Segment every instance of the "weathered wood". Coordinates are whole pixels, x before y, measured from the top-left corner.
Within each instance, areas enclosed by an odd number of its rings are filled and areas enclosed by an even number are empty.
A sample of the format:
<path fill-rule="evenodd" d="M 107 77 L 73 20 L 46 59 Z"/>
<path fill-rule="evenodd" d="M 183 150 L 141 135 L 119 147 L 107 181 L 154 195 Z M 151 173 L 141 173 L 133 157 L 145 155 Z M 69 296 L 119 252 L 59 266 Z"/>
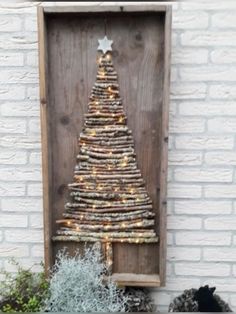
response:
<path fill-rule="evenodd" d="M 46 25 L 43 8 L 39 5 L 37 13 L 38 23 L 38 34 L 39 56 L 39 64 L 40 86 L 40 105 L 41 127 L 42 149 L 42 164 L 43 186 L 43 205 L 44 209 L 43 213 L 44 225 L 44 245 L 45 265 L 45 269 L 48 274 L 50 265 L 52 265 L 53 259 L 51 244 L 52 233 L 51 226 L 53 224 L 51 212 L 51 201 L 52 196 L 51 185 L 51 155 L 49 135 L 50 131 L 49 126 L 48 103 L 47 94 L 47 70 L 48 72 L 47 62 L 46 29 Z"/>
<path fill-rule="evenodd" d="M 100 2 L 94 3 L 90 5 L 80 5 L 82 6 L 75 5 L 71 3 L 70 5 L 61 4 L 57 2 L 56 1 L 56 5 L 53 3 L 48 2 L 43 5 L 44 9 L 45 12 L 50 13 L 89 13 L 94 12 L 92 13 L 103 12 L 101 13 L 108 12 L 161 12 L 165 12 L 169 6 L 165 5 L 155 5 L 151 4 L 141 5 L 110 5 L 110 6 Z"/>
<path fill-rule="evenodd" d="M 134 136 L 135 151 L 141 172 L 154 205 L 156 217 L 156 230 L 160 232 L 160 244 L 144 244 L 140 245 L 113 243 L 113 255 L 114 259 L 113 272 L 122 274 L 127 273 L 120 281 L 124 285 L 160 286 L 159 274 L 163 283 L 165 275 L 165 239 L 166 235 L 165 224 L 167 149 L 168 99 L 169 77 L 170 13 L 169 7 L 154 5 L 154 7 L 138 6 L 125 6 L 124 15 L 116 5 L 111 9 L 117 12 L 104 14 L 108 8 L 92 6 L 82 9 L 78 4 L 72 7 L 66 6 L 48 6 L 44 12 L 47 17 L 47 30 L 42 37 L 47 44 L 48 61 L 40 54 L 43 61 L 42 69 L 48 68 L 48 81 L 50 85 L 46 85 L 43 103 L 47 103 L 47 115 L 50 119 L 44 119 L 43 128 L 47 130 L 47 139 L 43 157 L 48 156 L 49 163 L 44 162 L 44 190 L 50 193 L 44 193 L 44 209 L 48 218 L 44 220 L 48 235 L 45 244 L 45 259 L 51 264 L 50 255 L 54 255 L 59 248 L 63 247 L 63 243 L 55 243 L 52 248 L 49 233 L 55 235 L 56 230 L 55 221 L 62 217 L 65 202 L 68 193 L 66 186 L 72 179 L 78 148 L 77 138 L 82 129 L 84 114 L 89 112 L 88 98 L 96 76 L 96 58 L 97 38 L 104 35 L 104 15 L 107 20 L 107 35 L 114 40 L 113 48 L 114 52 L 114 64 L 118 74 L 121 95 L 127 116 L 127 122 Z M 118 144 L 113 140 L 110 145 L 106 142 L 93 142 L 93 147 L 98 148 L 97 144 L 102 144 L 104 148 L 109 150 L 113 144 Z M 67 245 L 72 255 L 76 247 L 82 248 L 81 244 L 68 242 Z M 119 142 L 119 148 L 126 149 L 128 144 L 124 141 Z M 130 277 L 128 273 L 141 273 L 134 279 Z M 117 102 L 114 113 L 119 112 L 119 100 L 113 100 Z M 43 85 L 43 76 L 40 72 L 40 80 Z M 91 103 L 91 111 L 96 108 Z M 106 114 L 106 101 L 103 105 Z M 50 14 L 58 10 L 57 15 Z M 85 13 L 95 11 L 92 15 Z M 140 11 L 137 15 L 132 12 Z M 68 14 L 63 14 L 59 12 L 68 12 Z M 78 12 L 74 14 L 69 12 Z"/>
<path fill-rule="evenodd" d="M 159 267 L 160 281 L 162 286 L 166 285 L 165 284 L 166 264 L 166 216 L 167 194 L 167 178 L 168 156 L 168 132 L 169 110 L 169 97 L 170 75 L 171 41 L 171 34 L 172 12 L 170 7 L 167 7 L 165 18 L 165 23 L 164 34 L 165 38 L 164 45 L 164 75 L 163 98 L 162 112 L 161 131 L 161 144 L 160 173 L 160 185 L 159 208 L 159 227 L 158 227 L 161 240 L 159 246 L 160 244 L 159 255 Z"/>
<path fill-rule="evenodd" d="M 159 275 L 154 274 L 146 275 L 141 274 L 125 273 L 113 273 L 112 278 L 118 285 L 118 286 L 122 286 L 120 287 L 127 285 L 127 281 L 129 284 L 129 286 L 139 286 L 144 287 L 142 286 L 148 287 L 159 286 L 161 282 L 160 283 L 160 279 Z"/>

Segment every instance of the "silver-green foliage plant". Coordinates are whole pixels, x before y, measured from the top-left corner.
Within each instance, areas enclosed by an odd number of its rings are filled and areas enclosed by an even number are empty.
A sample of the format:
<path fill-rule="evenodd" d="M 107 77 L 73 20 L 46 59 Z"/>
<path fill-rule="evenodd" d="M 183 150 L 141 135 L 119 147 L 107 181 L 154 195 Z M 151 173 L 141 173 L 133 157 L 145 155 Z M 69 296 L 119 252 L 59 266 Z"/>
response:
<path fill-rule="evenodd" d="M 56 263 L 53 268 L 49 286 L 49 292 L 50 296 L 46 301 L 45 311 L 52 312 L 116 312 L 125 311 L 126 305 L 126 299 L 114 283 L 110 279 L 105 284 L 103 275 L 106 269 L 101 259 L 101 255 L 99 247 L 95 245 L 94 247 L 85 249 L 83 256 L 77 252 L 75 256 L 71 257 L 63 251 L 59 252 Z"/>

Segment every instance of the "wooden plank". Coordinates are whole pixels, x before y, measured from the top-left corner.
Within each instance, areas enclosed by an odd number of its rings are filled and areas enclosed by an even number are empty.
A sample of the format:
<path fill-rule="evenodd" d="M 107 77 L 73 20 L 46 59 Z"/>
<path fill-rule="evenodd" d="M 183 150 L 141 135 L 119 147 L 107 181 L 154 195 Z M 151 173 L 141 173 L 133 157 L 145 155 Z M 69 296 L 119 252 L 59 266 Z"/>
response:
<path fill-rule="evenodd" d="M 157 286 L 164 283 L 165 278 L 166 222 L 165 214 L 166 210 L 166 197 L 168 114 L 169 73 L 171 9 L 166 5 L 164 12 L 159 10 L 146 12 L 141 11 L 147 6 L 137 6 L 140 10 L 139 15 L 133 14 L 132 6 L 127 13 L 106 13 L 105 7 L 97 13 L 92 10 L 93 15 L 87 14 L 60 14 L 52 15 L 44 8 L 39 9 L 40 88 L 43 152 L 44 206 L 45 242 L 45 259 L 46 265 L 51 265 L 58 250 L 67 245 L 72 256 L 78 246 L 74 243 L 57 243 L 51 248 L 51 235 L 55 234 L 56 228 L 55 220 L 61 217 L 67 197 L 67 184 L 72 181 L 74 167 L 78 151 L 77 140 L 83 126 L 83 117 L 86 112 L 89 94 L 95 81 L 96 70 L 97 38 L 103 37 L 106 23 L 107 35 L 114 40 L 113 50 L 114 64 L 118 74 L 120 86 L 120 91 L 128 118 L 128 125 L 133 131 L 139 168 L 147 182 L 148 192 L 153 200 L 157 218 L 156 227 L 160 236 L 160 244 L 144 245 L 114 244 L 114 272 L 125 275 L 119 281 L 141 286 Z M 42 14 L 47 14 L 47 30 Z M 129 281 L 125 279 L 129 274 L 136 275 Z M 48 92 L 46 78 L 50 83 Z M 78 10 L 73 13 L 82 12 Z M 48 43 L 46 48 L 46 38 Z"/>
<path fill-rule="evenodd" d="M 168 8 L 165 17 L 165 42 L 164 47 L 165 51 L 164 56 L 164 92 L 162 111 L 162 132 L 161 139 L 162 137 L 161 146 L 161 154 L 160 177 L 160 202 L 159 206 L 160 214 L 160 227 L 159 225 L 160 233 L 160 243 L 159 272 L 161 285 L 164 286 L 166 277 L 166 235 L 167 231 L 166 228 L 166 224 L 167 186 L 167 180 L 168 158 L 168 132 L 169 110 L 169 97 L 170 75 L 170 69 L 171 47 L 171 33 L 172 13 L 171 8 Z"/>
<path fill-rule="evenodd" d="M 155 274 L 145 275 L 141 274 L 125 273 L 114 273 L 112 276 L 112 280 L 114 280 L 117 284 L 119 286 L 139 286 L 152 287 L 156 287 L 160 286 L 160 280 L 159 276 Z"/>
<path fill-rule="evenodd" d="M 52 238 L 51 226 L 52 222 L 51 217 L 51 202 L 50 200 L 51 196 L 50 181 L 51 169 L 50 162 L 51 158 L 49 138 L 48 108 L 47 101 L 47 64 L 46 41 L 46 29 L 44 11 L 42 6 L 38 6 L 37 12 L 38 16 L 38 32 L 39 54 L 39 64 L 40 86 L 40 105 L 41 127 L 42 151 L 42 163 L 43 185 L 43 202 L 44 234 L 44 244 L 45 266 L 46 272 L 52 264 L 52 259 L 51 236 Z"/>
<path fill-rule="evenodd" d="M 76 5 L 75 3 L 71 3 L 71 5 L 65 4 L 63 3 L 61 4 L 57 2 L 56 4 L 48 2 L 44 4 L 42 4 L 42 5 L 44 9 L 45 13 L 93 13 L 103 12 L 101 13 L 108 12 L 165 12 L 169 6 L 167 5 L 152 5 L 154 4 L 139 5 L 131 4 L 127 5 L 123 5 L 122 3 L 119 5 L 106 5 L 99 3 L 98 2 L 96 6 L 94 3 L 90 5 L 82 5 L 80 4 Z"/>

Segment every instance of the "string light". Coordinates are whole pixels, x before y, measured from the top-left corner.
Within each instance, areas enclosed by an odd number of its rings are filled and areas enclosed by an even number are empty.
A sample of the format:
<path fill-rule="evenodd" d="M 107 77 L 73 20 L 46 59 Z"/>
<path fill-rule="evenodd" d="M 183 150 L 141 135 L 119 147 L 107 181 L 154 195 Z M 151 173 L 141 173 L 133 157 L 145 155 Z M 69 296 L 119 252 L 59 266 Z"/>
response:
<path fill-rule="evenodd" d="M 107 130 L 110 137 L 110 132 L 114 132 L 113 127 L 123 130 L 123 125 L 118 125 L 126 121 L 127 117 L 120 108 L 116 109 L 117 105 L 121 101 L 116 102 L 118 95 L 118 85 L 114 84 L 116 73 L 109 70 L 112 70 L 111 55 L 106 53 L 106 54 L 96 59 L 99 63 L 97 81 L 92 96 L 93 97 L 89 104 L 92 108 L 92 116 L 101 115 L 96 118 L 98 121 L 100 117 L 107 116 L 113 117 L 112 121 L 113 125 L 97 125 L 97 121 L 91 120 L 87 121 L 91 129 L 88 128 L 88 135 L 101 137 L 105 134 L 99 130 L 103 128 Z M 121 204 L 135 204 L 135 201 L 143 201 L 143 196 L 140 197 L 139 188 L 133 188 L 132 184 L 127 185 L 123 185 L 122 181 L 117 184 L 113 180 L 103 183 L 97 182 L 96 177 L 92 177 L 97 173 L 102 173 L 107 171 L 110 178 L 113 171 L 116 172 L 119 168 L 123 174 L 127 172 L 122 167 L 128 166 L 128 170 L 134 168 L 129 165 L 129 161 L 134 158 L 129 157 L 128 149 L 124 149 L 124 153 L 121 160 L 115 159 L 118 162 L 112 163 L 99 164 L 88 161 L 87 156 L 81 159 L 83 162 L 81 169 L 85 171 L 75 177 L 79 181 L 85 181 L 81 183 L 76 183 L 79 187 L 78 191 L 85 188 L 84 194 L 89 194 L 92 190 L 99 191 L 104 190 L 110 193 L 121 191 L 120 193 L 115 194 L 115 198 L 121 206 L 126 207 Z M 146 226 L 145 222 L 142 218 L 136 219 L 131 216 L 123 216 L 122 221 L 115 221 L 114 225 L 118 231 L 113 231 L 113 219 L 107 219 L 105 212 L 104 219 L 99 217 L 98 224 L 102 222 L 105 233 L 104 235 L 97 235 L 101 242 L 105 243 L 107 267 L 113 264 L 113 260 L 111 257 L 112 249 L 111 242 L 121 242 L 140 243 L 149 242 L 144 239 L 149 235 L 142 228 Z M 97 144 L 97 138 L 89 140 L 80 140 L 80 146 L 88 146 L 81 152 L 86 153 L 90 148 L 91 144 L 93 152 L 106 154 L 108 162 L 111 156 L 116 157 L 117 149 L 113 150 L 109 138 L 108 140 L 102 139 L 101 146 L 106 145 L 110 148 L 100 148 L 100 140 Z M 81 221 L 79 225 L 74 219 L 69 220 L 63 224 L 74 231 L 82 231 L 81 241 L 86 237 L 83 232 L 85 228 L 83 224 L 84 220 L 91 227 L 88 232 L 92 230 L 99 233 L 100 230 L 97 231 L 97 226 L 90 222 L 90 215 L 83 212 L 77 216 Z M 116 206 L 113 200 L 103 197 L 103 191 L 97 194 L 93 204 L 83 204 L 84 212 L 91 211 L 91 215 L 97 217 L 97 213 L 92 211 L 101 207 L 105 207 Z M 127 199 L 127 197 L 123 198 L 121 193 L 137 194 L 130 196 L 131 200 Z M 69 203 L 68 208 L 76 208 L 78 204 L 76 202 Z M 103 206 L 95 200 L 100 197 L 104 198 Z M 123 232 L 124 236 L 123 238 L 118 235 L 119 231 Z M 109 109 L 114 103 L 115 111 Z M 101 100 L 97 95 L 101 91 Z M 105 113 L 109 112 L 109 115 L 103 115 L 103 111 Z M 129 217 L 133 223 L 130 226 Z M 102 123 L 106 120 L 101 117 Z M 85 174 L 92 173 L 91 177 Z M 76 196 L 80 192 L 74 192 Z M 109 172 L 106 170 L 113 170 Z M 113 210 L 106 210 L 109 212 Z"/>

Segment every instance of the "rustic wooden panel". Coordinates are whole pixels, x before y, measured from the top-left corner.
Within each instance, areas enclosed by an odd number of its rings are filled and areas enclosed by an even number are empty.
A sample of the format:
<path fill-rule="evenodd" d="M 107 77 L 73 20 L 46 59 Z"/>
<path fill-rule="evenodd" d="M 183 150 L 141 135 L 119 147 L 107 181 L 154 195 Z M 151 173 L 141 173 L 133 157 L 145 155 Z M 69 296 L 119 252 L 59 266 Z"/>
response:
<path fill-rule="evenodd" d="M 45 214 L 45 234 L 47 263 L 50 264 L 58 249 L 66 245 L 62 243 L 51 244 L 49 237 L 56 232 L 55 220 L 61 217 L 67 197 L 67 184 L 72 181 L 74 168 L 78 151 L 77 140 L 83 126 L 83 117 L 87 110 L 88 98 L 96 76 L 97 39 L 103 37 L 105 30 L 108 37 L 114 41 L 113 48 L 113 61 L 118 74 L 121 95 L 123 99 L 123 104 L 128 117 L 128 125 L 133 131 L 138 164 L 146 181 L 147 189 L 153 201 L 156 214 L 156 229 L 160 237 L 160 244 L 113 244 L 114 250 L 114 271 L 119 279 L 119 274 L 123 274 L 122 280 L 129 277 L 128 274 L 159 275 L 161 267 L 164 272 L 165 256 L 165 218 L 159 215 L 165 216 L 166 178 L 166 171 L 167 161 L 163 162 L 163 158 L 167 160 L 168 93 L 169 83 L 169 63 L 168 59 L 169 33 L 164 27 L 170 27 L 165 12 L 136 12 L 108 13 L 104 12 L 94 13 L 80 13 L 49 14 L 45 15 L 46 23 L 46 33 L 41 31 L 41 36 L 47 43 L 47 55 L 46 64 L 41 59 L 41 67 L 48 69 L 41 76 L 41 84 L 48 85 L 41 92 L 41 106 L 45 107 L 44 101 L 47 105 L 46 115 L 42 114 L 42 133 L 44 144 L 43 149 L 47 151 L 44 155 L 50 162 L 44 163 L 46 186 L 44 193 L 49 192 L 44 206 Z M 72 253 L 79 244 L 66 243 Z M 151 280 L 149 285 L 160 285 L 159 276 L 155 280 Z M 142 282 L 142 276 L 133 278 L 133 283 Z M 143 284 L 148 285 L 146 281 L 151 277 L 146 276 Z M 41 39 L 41 50 L 46 48 Z M 46 84 L 42 79 L 47 76 Z M 164 282 L 164 273 L 160 277 Z M 161 221 L 164 225 L 160 227 Z"/>

